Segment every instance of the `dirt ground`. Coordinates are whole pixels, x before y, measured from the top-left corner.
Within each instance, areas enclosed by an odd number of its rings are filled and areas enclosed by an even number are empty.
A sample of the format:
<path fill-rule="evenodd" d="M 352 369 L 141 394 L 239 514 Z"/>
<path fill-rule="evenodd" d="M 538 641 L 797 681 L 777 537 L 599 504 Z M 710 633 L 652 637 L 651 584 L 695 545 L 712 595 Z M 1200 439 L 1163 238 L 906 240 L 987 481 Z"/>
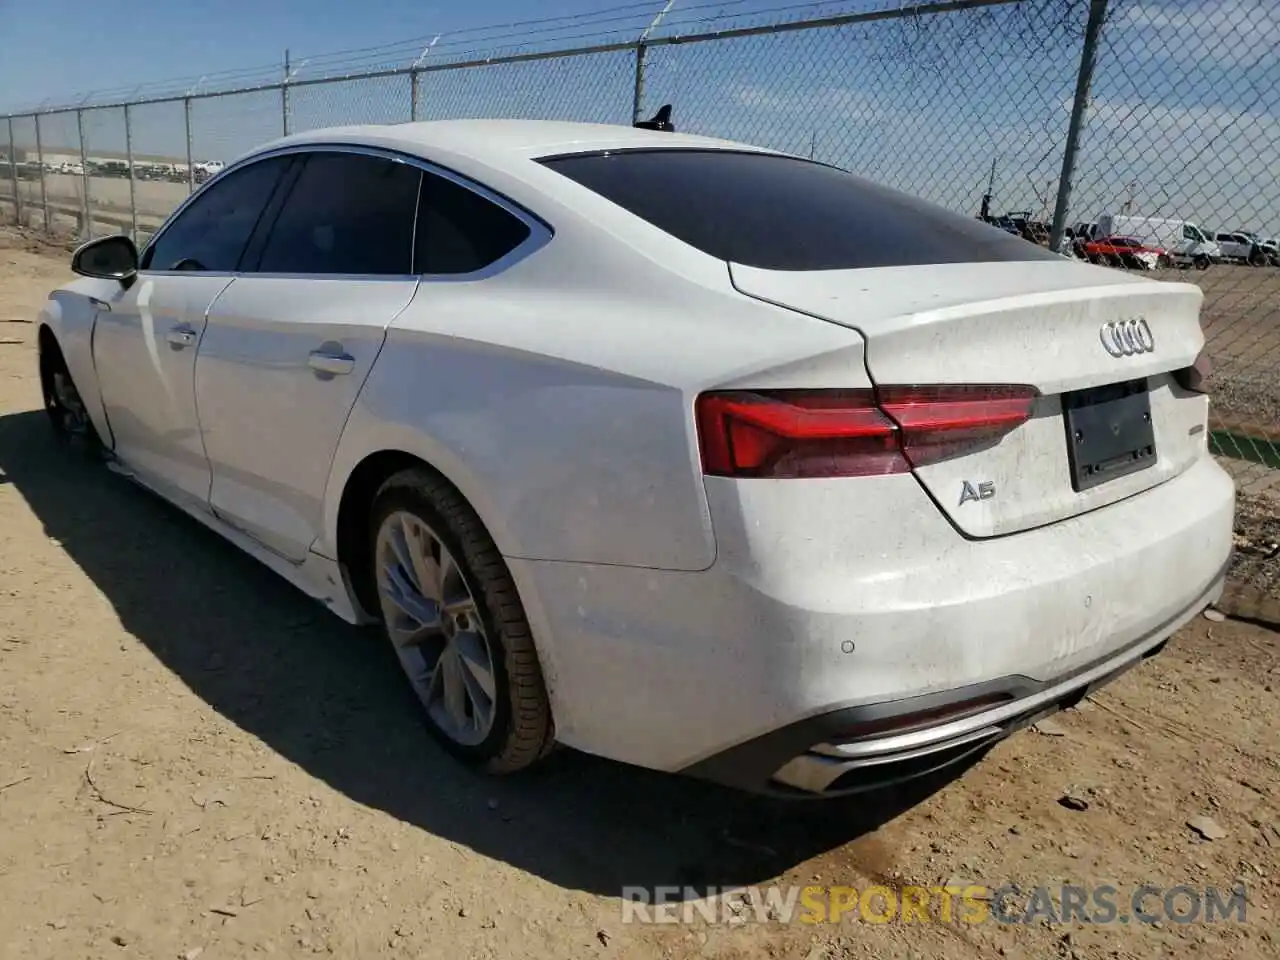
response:
<path fill-rule="evenodd" d="M 836 802 L 778 804 L 565 751 L 534 775 L 494 782 L 462 771 L 429 742 L 393 659 L 371 634 L 346 626 L 193 521 L 50 439 L 39 405 L 31 319 L 48 289 L 66 277 L 65 255 L 0 233 L 0 917 L 0 956 L 18 958 L 227 958 L 248 956 L 626 958 L 1027 958 L 1276 957 L 1280 885 L 1280 662 L 1275 633 L 1244 623 L 1195 620 L 1164 652 L 1054 721 L 1005 741 L 967 769 L 913 789 Z M 1123 906 L 1137 885 L 1247 888 L 1247 919 L 1209 923 L 870 923 L 850 916 L 840 925 L 757 923 L 626 924 L 620 899 L 623 886 L 784 884 L 906 887 L 952 882 L 988 885 L 1113 884 Z"/>

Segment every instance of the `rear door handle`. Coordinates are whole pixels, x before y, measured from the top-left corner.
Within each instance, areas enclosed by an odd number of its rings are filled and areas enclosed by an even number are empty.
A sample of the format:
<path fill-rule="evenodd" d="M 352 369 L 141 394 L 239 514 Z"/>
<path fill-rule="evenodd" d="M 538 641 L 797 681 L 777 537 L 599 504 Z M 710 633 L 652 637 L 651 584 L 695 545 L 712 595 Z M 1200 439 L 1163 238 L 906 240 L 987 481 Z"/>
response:
<path fill-rule="evenodd" d="M 317 372 L 332 375 L 344 375 L 352 372 L 355 365 L 355 358 L 343 352 L 332 352 L 328 350 L 321 349 L 310 352 L 308 359 L 308 365 Z"/>
<path fill-rule="evenodd" d="M 187 325 L 180 325 L 170 329 L 166 335 L 167 342 L 176 349 L 182 349 L 195 344 L 197 339 L 197 333 Z"/>

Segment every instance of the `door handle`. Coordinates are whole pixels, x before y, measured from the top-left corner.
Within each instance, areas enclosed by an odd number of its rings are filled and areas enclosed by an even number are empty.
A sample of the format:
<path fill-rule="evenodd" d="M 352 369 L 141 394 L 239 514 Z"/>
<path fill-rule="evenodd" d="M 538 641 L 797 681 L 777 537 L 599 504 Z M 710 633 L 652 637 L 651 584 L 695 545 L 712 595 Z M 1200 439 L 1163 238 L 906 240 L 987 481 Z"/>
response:
<path fill-rule="evenodd" d="M 321 349 L 313 351 L 309 354 L 308 365 L 318 373 L 333 375 L 344 375 L 352 372 L 355 365 L 355 359 L 344 352 L 333 352 Z"/>
<path fill-rule="evenodd" d="M 170 329 L 166 335 L 167 342 L 175 349 L 181 349 L 195 344 L 197 339 L 197 335 L 195 331 L 188 326 L 182 325 Z"/>

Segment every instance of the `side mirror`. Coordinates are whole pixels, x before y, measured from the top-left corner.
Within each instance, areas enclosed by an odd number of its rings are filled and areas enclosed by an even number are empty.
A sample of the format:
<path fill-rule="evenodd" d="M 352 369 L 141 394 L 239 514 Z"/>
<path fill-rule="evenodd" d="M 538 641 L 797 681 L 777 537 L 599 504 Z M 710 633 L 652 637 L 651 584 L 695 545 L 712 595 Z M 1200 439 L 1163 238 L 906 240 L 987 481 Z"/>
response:
<path fill-rule="evenodd" d="M 76 249 L 72 256 L 71 267 L 75 273 L 88 277 L 117 280 L 127 289 L 134 282 L 138 268 L 138 252 L 132 240 L 125 235 L 114 235 L 89 241 Z"/>

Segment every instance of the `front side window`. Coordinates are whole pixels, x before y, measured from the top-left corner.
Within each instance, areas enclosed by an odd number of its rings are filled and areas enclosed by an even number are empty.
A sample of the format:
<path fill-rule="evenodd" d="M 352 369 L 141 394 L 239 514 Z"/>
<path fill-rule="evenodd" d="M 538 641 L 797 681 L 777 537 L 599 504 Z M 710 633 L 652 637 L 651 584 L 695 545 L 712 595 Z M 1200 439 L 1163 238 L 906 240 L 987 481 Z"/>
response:
<path fill-rule="evenodd" d="M 266 239 L 256 270 L 262 273 L 377 275 L 403 276 L 411 273 L 415 213 L 421 173 L 417 167 L 401 161 L 355 153 L 310 153 Z"/>
<path fill-rule="evenodd" d="M 541 159 L 543 164 L 706 254 L 734 263 L 775 270 L 800 271 L 975 262 L 1057 259 L 1056 253 L 974 219 L 829 166 L 792 157 L 737 151 L 666 148 L 573 154 Z"/>
<path fill-rule="evenodd" d="M 530 227 L 519 218 L 483 196 L 445 177 L 424 173 L 419 207 L 414 273 L 430 275 L 458 275 L 472 273 L 492 264 L 518 246 L 530 235 Z"/>
<path fill-rule="evenodd" d="M 227 272 L 235 271 L 248 240 L 282 175 L 292 161 L 287 157 L 275 157 L 253 163 L 229 174 L 200 193 L 163 232 L 144 254 L 141 266 L 143 270 Z"/>

